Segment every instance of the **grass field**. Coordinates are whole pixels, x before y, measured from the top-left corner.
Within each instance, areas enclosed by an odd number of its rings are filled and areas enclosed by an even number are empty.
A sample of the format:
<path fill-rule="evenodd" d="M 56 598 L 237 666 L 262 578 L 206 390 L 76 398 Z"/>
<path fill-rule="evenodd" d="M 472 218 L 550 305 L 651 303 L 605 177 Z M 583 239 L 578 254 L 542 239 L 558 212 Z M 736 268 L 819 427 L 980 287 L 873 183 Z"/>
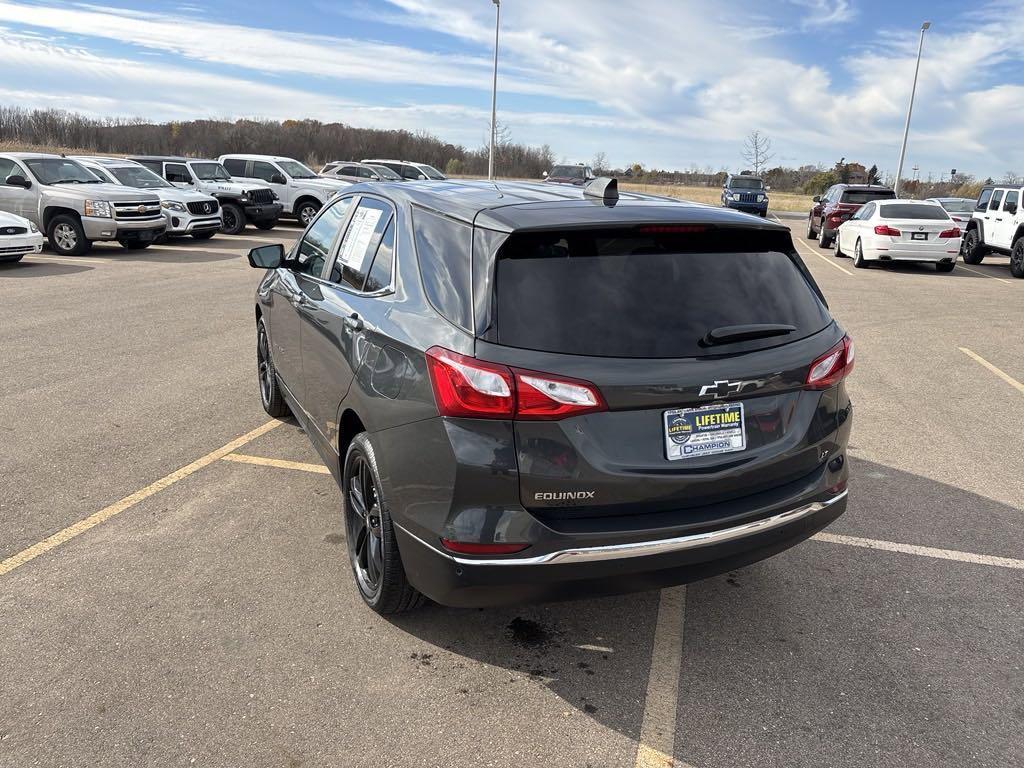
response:
<path fill-rule="evenodd" d="M 717 187 L 701 187 L 661 184 L 650 184 L 626 182 L 620 180 L 620 188 L 629 191 L 674 197 L 689 201 L 713 205 L 720 205 L 721 188 Z M 811 196 L 795 193 L 769 191 L 769 211 L 808 212 L 812 205 Z"/>

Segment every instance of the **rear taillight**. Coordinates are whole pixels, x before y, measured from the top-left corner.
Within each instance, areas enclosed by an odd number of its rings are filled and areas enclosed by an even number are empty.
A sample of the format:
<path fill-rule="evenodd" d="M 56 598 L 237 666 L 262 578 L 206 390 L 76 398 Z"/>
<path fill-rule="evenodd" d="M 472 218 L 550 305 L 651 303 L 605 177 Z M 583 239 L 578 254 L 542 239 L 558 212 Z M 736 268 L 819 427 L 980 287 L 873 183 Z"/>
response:
<path fill-rule="evenodd" d="M 826 389 L 836 384 L 853 370 L 854 364 L 854 344 L 850 336 L 845 336 L 842 341 L 811 364 L 805 382 L 805 388 L 812 389 Z"/>
<path fill-rule="evenodd" d="M 955 227 L 950 229 L 945 230 L 939 233 L 938 238 L 958 238 L 961 236 L 961 232 L 959 228 Z"/>
<path fill-rule="evenodd" d="M 588 382 L 540 372 L 512 368 L 462 355 L 440 347 L 433 347 L 426 352 L 428 369 L 438 409 L 441 415 L 480 418 L 539 420 L 553 420 L 606 409 L 606 404 L 596 387 Z"/>
<path fill-rule="evenodd" d="M 901 235 L 900 230 L 884 225 L 878 225 L 874 227 L 874 233 L 877 235 L 897 237 Z"/>

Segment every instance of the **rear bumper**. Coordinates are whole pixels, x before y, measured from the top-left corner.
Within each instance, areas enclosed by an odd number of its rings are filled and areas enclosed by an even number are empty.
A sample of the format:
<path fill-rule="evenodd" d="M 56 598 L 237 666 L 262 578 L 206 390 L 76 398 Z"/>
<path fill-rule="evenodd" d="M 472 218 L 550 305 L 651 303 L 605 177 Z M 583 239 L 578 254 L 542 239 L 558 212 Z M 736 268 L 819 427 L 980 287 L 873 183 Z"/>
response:
<path fill-rule="evenodd" d="M 705 578 L 764 559 L 801 542 L 839 517 L 846 510 L 847 494 L 845 490 L 837 495 L 826 495 L 775 510 L 760 519 L 739 524 L 675 537 L 608 545 L 567 548 L 537 556 L 479 559 L 456 557 L 396 526 L 399 547 L 408 577 L 419 590 L 438 603 L 458 607 L 475 607 L 570 599 L 661 588 Z"/>
<path fill-rule="evenodd" d="M 866 258 L 887 261 L 922 262 L 928 263 L 945 262 L 951 262 L 956 260 L 960 249 L 960 241 L 949 241 L 948 244 L 936 245 L 929 248 L 901 248 L 897 247 L 881 248 L 864 248 L 864 254 Z"/>

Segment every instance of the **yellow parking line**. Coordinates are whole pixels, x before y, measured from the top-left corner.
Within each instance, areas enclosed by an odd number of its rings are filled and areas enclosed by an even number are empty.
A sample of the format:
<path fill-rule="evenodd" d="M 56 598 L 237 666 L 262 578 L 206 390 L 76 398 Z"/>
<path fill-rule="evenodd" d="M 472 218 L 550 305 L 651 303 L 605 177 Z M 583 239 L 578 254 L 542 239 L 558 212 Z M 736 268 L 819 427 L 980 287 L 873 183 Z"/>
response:
<path fill-rule="evenodd" d="M 961 347 L 957 347 L 960 351 L 970 357 L 1015 388 L 1024 395 L 1024 384 L 1014 378 L 983 358 L 967 348 Z"/>
<path fill-rule="evenodd" d="M 640 736 L 635 761 L 635 768 L 684 768 L 687 764 L 673 760 L 681 659 L 682 655 L 685 602 L 685 585 L 661 590 Z"/>
<path fill-rule="evenodd" d="M 232 453 L 221 457 L 223 460 L 242 463 L 302 471 L 321 474 L 330 474 L 330 470 L 325 465 L 290 461 L 250 455 Z"/>
<path fill-rule="evenodd" d="M 962 263 L 958 263 L 959 268 L 972 273 L 983 276 L 987 278 L 996 280 L 1000 282 L 1009 284 L 1011 282 L 1005 279 L 996 277 L 985 272 L 970 268 Z"/>
<path fill-rule="evenodd" d="M 920 556 L 1015 569 L 1024 569 L 1024 560 L 922 546 L 826 533 L 819 533 L 811 537 L 815 540 L 838 544 L 909 554 Z"/>
<path fill-rule="evenodd" d="M 37 260 L 76 264 L 77 263 L 112 263 L 113 259 L 100 258 L 96 257 L 62 257 L 34 255 L 30 254 L 25 257 Z"/>
<path fill-rule="evenodd" d="M 834 257 L 827 257 L 807 246 L 806 247 L 799 237 L 794 237 L 793 243 L 799 246 L 804 246 L 806 250 L 818 257 L 834 268 L 849 276 L 853 276 L 853 273 L 835 263 Z"/>
<path fill-rule="evenodd" d="M 6 575 L 18 567 L 88 531 L 151 496 L 200 470 L 283 423 L 274 419 L 251 431 L 122 499 L 79 521 L 55 533 L 43 540 L 0 562 L 0 576 Z"/>

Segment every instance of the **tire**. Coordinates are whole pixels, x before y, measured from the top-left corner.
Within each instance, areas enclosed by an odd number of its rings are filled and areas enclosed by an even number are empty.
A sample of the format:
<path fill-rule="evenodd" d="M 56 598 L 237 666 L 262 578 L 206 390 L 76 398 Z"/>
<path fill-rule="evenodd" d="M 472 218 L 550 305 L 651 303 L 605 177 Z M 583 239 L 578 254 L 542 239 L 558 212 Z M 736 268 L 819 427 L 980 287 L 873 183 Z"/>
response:
<path fill-rule="evenodd" d="M 981 242 L 977 229 L 971 229 L 965 234 L 962 245 L 962 256 L 965 263 L 975 265 L 980 264 L 986 254 L 985 248 Z"/>
<path fill-rule="evenodd" d="M 305 200 L 300 203 L 295 212 L 296 217 L 299 222 L 304 228 L 308 226 L 322 207 L 320 203 L 314 200 Z"/>
<path fill-rule="evenodd" d="M 277 225 L 279 219 L 271 219 L 269 220 L 262 220 L 254 222 L 254 224 L 258 229 L 266 231 L 271 230 Z"/>
<path fill-rule="evenodd" d="M 1020 237 L 1014 242 L 1010 256 L 1010 272 L 1013 277 L 1019 279 L 1024 278 L 1024 237 Z"/>
<path fill-rule="evenodd" d="M 826 235 L 823 221 L 818 233 L 818 244 L 820 248 L 825 249 L 829 248 L 831 246 L 833 238 Z"/>
<path fill-rule="evenodd" d="M 79 256 L 89 251 L 92 245 L 86 238 L 81 222 L 77 217 L 67 214 L 61 214 L 56 216 L 50 221 L 47 233 L 48 244 L 56 253 L 66 256 Z"/>
<path fill-rule="evenodd" d="M 217 230 L 209 230 L 211 231 L 197 232 L 193 232 L 191 236 L 197 240 L 207 240 L 213 237 L 217 232 Z"/>
<path fill-rule="evenodd" d="M 845 254 L 841 251 L 840 244 L 840 239 L 838 233 L 834 239 L 833 250 L 833 256 L 837 258 L 844 257 Z"/>
<path fill-rule="evenodd" d="M 126 250 L 143 250 L 149 247 L 153 243 L 148 241 L 145 242 L 141 241 L 118 240 L 119 244 Z"/>
<path fill-rule="evenodd" d="M 229 235 L 238 235 L 245 229 L 246 223 L 245 213 L 242 207 L 235 203 L 229 202 L 222 203 L 222 224 L 221 231 Z"/>
<path fill-rule="evenodd" d="M 955 261 L 950 263 L 936 263 L 935 266 L 937 272 L 942 273 L 949 273 L 953 271 L 956 265 Z"/>
<path fill-rule="evenodd" d="M 269 337 L 262 316 L 257 323 L 257 351 L 258 379 L 260 388 L 261 404 L 268 415 L 277 418 L 283 418 L 291 413 L 284 399 L 273 363 L 269 345 Z"/>
<path fill-rule="evenodd" d="M 408 581 L 401 559 L 387 503 L 382 496 L 378 469 L 374 450 L 365 432 L 355 436 L 346 453 L 342 476 L 346 537 L 350 563 L 358 591 L 369 608 L 382 615 L 396 614 L 419 607 L 426 599 Z"/>
<path fill-rule="evenodd" d="M 813 217 L 809 215 L 807 224 L 807 228 L 806 239 L 812 240 L 817 238 L 817 233 L 813 226 Z"/>
<path fill-rule="evenodd" d="M 861 240 L 859 239 L 855 242 L 854 257 L 854 266 L 857 268 L 867 268 L 869 265 L 868 261 L 864 258 L 863 253 Z"/>

